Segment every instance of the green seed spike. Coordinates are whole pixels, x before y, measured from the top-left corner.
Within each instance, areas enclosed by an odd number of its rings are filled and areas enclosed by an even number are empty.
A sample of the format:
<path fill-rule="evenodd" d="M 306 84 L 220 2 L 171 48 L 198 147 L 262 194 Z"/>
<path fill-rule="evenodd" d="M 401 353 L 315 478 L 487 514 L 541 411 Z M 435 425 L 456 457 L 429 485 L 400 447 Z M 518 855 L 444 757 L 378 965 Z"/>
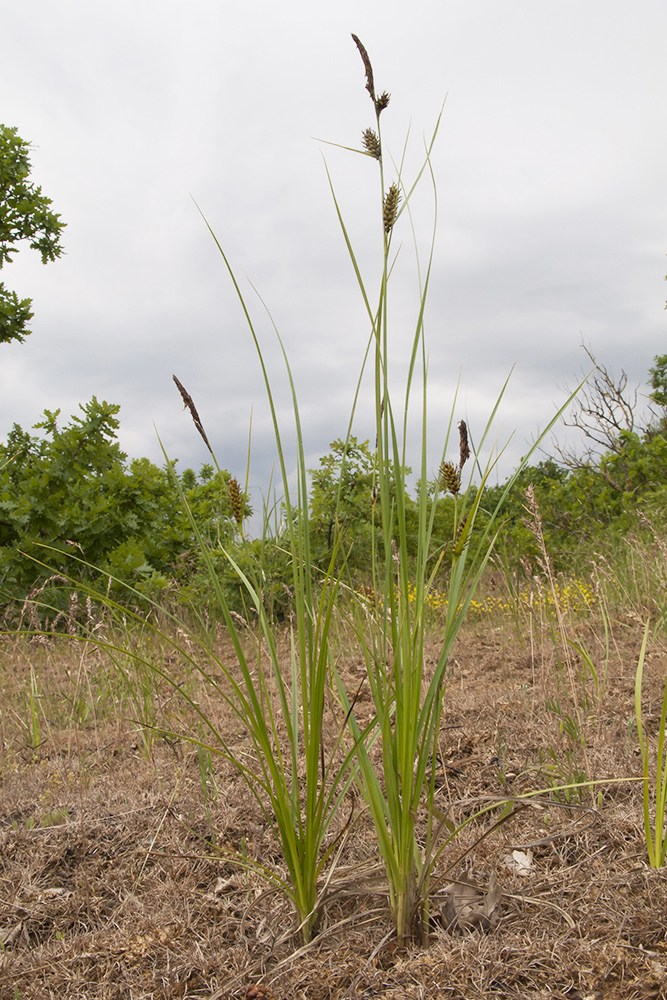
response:
<path fill-rule="evenodd" d="M 233 516 L 236 522 L 240 527 L 243 521 L 243 514 L 244 498 L 239 486 L 238 480 L 234 477 L 231 477 L 228 482 L 228 493 Z"/>
<path fill-rule="evenodd" d="M 375 132 L 370 127 L 364 131 L 362 138 L 362 143 L 370 155 L 379 160 L 381 156 L 381 150 L 379 138 Z"/>
<path fill-rule="evenodd" d="M 389 189 L 385 197 L 383 213 L 384 227 L 386 233 L 390 233 L 396 220 L 397 211 L 400 198 L 400 194 L 396 184 L 392 184 Z"/>

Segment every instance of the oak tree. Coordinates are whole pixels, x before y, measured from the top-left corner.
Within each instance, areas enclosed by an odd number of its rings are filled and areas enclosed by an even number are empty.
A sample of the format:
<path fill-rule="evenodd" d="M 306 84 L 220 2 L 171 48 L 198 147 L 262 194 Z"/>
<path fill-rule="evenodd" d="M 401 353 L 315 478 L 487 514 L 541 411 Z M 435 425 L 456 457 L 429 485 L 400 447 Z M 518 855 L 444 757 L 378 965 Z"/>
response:
<path fill-rule="evenodd" d="M 0 125 L 0 269 L 11 260 L 23 241 L 29 241 L 29 246 L 39 252 L 44 263 L 54 260 L 64 252 L 60 242 L 61 232 L 65 225 L 60 216 L 51 210 L 51 200 L 42 194 L 41 188 L 31 183 L 29 177 L 31 167 L 29 157 L 30 144 L 19 136 L 16 128 Z M 20 298 L 0 281 L 0 342 L 21 341 L 29 334 L 28 324 L 33 315 L 31 308 L 32 299 Z"/>

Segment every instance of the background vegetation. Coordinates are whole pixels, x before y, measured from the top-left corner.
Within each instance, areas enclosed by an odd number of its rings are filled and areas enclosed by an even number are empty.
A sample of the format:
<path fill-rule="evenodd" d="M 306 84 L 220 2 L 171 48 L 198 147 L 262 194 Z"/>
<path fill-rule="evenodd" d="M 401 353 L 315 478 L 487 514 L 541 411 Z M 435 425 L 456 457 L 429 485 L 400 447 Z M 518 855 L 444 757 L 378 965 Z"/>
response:
<path fill-rule="evenodd" d="M 262 600 L 278 620 L 289 612 L 289 594 L 283 585 L 289 558 L 281 543 L 280 529 L 258 540 L 243 537 L 230 495 L 231 473 L 208 464 L 178 472 L 176 462 L 159 467 L 147 459 L 128 460 L 117 441 L 119 407 L 93 398 L 63 425 L 58 412 L 46 411 L 29 434 L 16 424 L 0 447 L 0 612 L 8 623 L 20 616 L 26 598 L 39 590 L 41 601 L 62 612 L 68 603 L 72 580 L 100 585 L 99 569 L 119 600 L 129 600 L 120 584 L 130 584 L 136 592 L 201 609 L 213 603 L 209 576 L 179 496 L 179 483 L 218 569 L 231 606 L 242 614 L 245 601 L 236 575 L 219 553 L 223 543 L 241 568 L 262 567 Z M 654 542 L 667 523 L 667 355 L 657 356 L 648 376 L 651 405 L 641 425 L 636 399 L 628 393 L 624 374 L 617 381 L 600 365 L 571 419 L 582 431 L 580 450 L 559 451 L 520 472 L 500 507 L 502 526 L 493 560 L 511 586 L 538 573 L 542 556 L 525 508 L 525 490 L 532 484 L 553 569 L 569 577 L 590 577 L 593 568 L 615 567 L 614 573 L 627 562 L 629 537 Z M 377 557 L 380 528 L 373 516 L 373 455 L 368 441 L 334 439 L 330 450 L 310 472 L 309 529 L 313 563 L 325 570 L 332 558 L 339 570 L 344 563 L 349 585 L 362 589 L 370 585 L 372 560 Z M 458 499 L 441 490 L 435 502 L 432 565 L 442 556 L 435 583 L 445 590 Z M 485 530 L 485 512 L 494 510 L 507 485 L 485 486 L 475 533 Z M 406 492 L 404 500 L 408 527 L 413 520 L 416 555 L 417 499 Z M 252 513 L 248 501 L 243 497 L 242 521 Z"/>

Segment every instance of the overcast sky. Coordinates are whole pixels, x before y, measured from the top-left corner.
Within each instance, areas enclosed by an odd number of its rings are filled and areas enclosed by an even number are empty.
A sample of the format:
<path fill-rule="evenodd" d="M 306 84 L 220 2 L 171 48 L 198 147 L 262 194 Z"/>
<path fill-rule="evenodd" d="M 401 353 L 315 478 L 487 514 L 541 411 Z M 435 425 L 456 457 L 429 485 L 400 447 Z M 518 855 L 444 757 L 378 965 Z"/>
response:
<path fill-rule="evenodd" d="M 643 383 L 655 353 L 666 353 L 667 189 L 667 5 L 661 0 L 424 0 L 321 4 L 299 0 L 190 0 L 117 0 L 103 5 L 80 0 L 2 2 L 1 120 L 33 144 L 32 175 L 66 222 L 64 257 L 46 266 L 28 249 L 1 273 L 7 287 L 33 299 L 33 333 L 24 344 L 0 345 L 0 437 L 16 422 L 28 429 L 47 406 L 68 416 L 93 395 L 121 405 L 121 442 L 130 455 L 161 460 L 155 426 L 171 456 L 196 467 L 208 457 L 170 380 L 175 372 L 194 398 L 221 465 L 244 476 L 251 410 L 253 414 L 251 485 L 265 489 L 274 455 L 260 370 L 227 274 L 193 199 L 208 219 L 247 290 L 285 414 L 290 404 L 274 337 L 246 274 L 271 310 L 292 361 L 312 466 L 345 429 L 369 327 L 334 211 L 323 153 L 370 287 L 376 287 L 380 245 L 376 163 L 322 142 L 359 147 L 362 130 L 374 124 L 360 59 L 349 32 L 359 34 L 374 64 L 376 87 L 393 95 L 382 121 L 385 149 L 398 157 L 410 127 L 409 176 L 447 98 L 433 160 L 439 198 L 436 254 L 426 325 L 430 353 L 431 463 L 435 470 L 458 376 L 462 383 L 455 411 L 478 438 L 507 374 L 515 368 L 497 424 L 501 442 L 514 435 L 500 469 L 505 475 L 552 415 L 586 363 L 582 342 L 615 374 L 625 368 L 632 382 Z M 403 243 L 393 285 L 392 353 L 399 373 L 406 356 L 418 300 L 410 230 L 404 214 L 393 239 Z M 418 237 L 427 250 L 433 203 L 427 182 L 415 209 Z M 374 437 L 370 399 L 365 394 L 355 429 L 361 439 Z"/>

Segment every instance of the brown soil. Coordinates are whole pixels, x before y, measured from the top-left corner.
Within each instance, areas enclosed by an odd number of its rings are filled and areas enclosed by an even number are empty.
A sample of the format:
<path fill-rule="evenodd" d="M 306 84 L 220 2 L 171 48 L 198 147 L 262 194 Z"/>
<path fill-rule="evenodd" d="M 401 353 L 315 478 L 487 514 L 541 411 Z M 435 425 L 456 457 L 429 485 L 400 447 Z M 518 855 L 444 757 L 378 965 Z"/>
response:
<path fill-rule="evenodd" d="M 156 732 L 148 749 L 125 701 L 124 720 L 109 709 L 118 693 L 102 655 L 56 644 L 46 647 L 8 645 L 3 652 L 0 781 L 0 1000 L 148 998 L 307 998 L 311 1000 L 444 997 L 459 1000 L 487 997 L 633 998 L 667 996 L 667 874 L 647 867 L 640 781 L 603 782 L 586 791 L 547 793 L 516 809 L 514 816 L 482 840 L 494 821 L 490 816 L 471 823 L 447 848 L 436 865 L 428 942 L 401 949 L 394 941 L 370 823 L 362 815 L 350 835 L 313 943 L 305 950 L 293 933 L 296 919 L 284 899 L 256 875 L 246 873 L 223 852 L 240 852 L 280 871 L 281 859 L 269 825 L 230 764 L 214 764 L 218 796 L 205 807 L 196 747 Z M 582 772 L 592 779 L 634 779 L 642 772 L 634 718 L 634 675 L 642 633 L 633 623 L 618 627 L 603 686 L 584 676 L 581 656 L 574 650 L 573 661 L 586 749 L 568 737 L 568 720 L 576 717 L 568 670 L 558 672 L 558 651 L 548 639 L 519 641 L 503 626 L 471 629 L 458 645 L 451 662 L 436 782 L 436 806 L 459 822 L 491 797 L 510 797 L 572 781 Z M 456 879 L 473 881 L 485 892 L 494 876 L 502 895 L 490 919 L 465 928 L 446 926 L 446 886 Z M 661 711 L 667 654 L 655 646 L 647 660 L 644 697 L 646 728 L 654 739 Z M 601 683 L 605 660 L 597 637 L 580 626 L 574 638 L 591 651 Z M 31 665 L 41 744 L 31 749 L 28 691 Z M 220 723 L 241 753 L 246 745 L 240 724 L 220 714 Z M 167 716 L 174 700 L 170 692 L 152 692 L 154 707 Z M 351 688 L 358 687 L 361 663 L 352 656 L 345 664 Z M 523 874 L 506 863 L 515 850 L 528 858 Z"/>

